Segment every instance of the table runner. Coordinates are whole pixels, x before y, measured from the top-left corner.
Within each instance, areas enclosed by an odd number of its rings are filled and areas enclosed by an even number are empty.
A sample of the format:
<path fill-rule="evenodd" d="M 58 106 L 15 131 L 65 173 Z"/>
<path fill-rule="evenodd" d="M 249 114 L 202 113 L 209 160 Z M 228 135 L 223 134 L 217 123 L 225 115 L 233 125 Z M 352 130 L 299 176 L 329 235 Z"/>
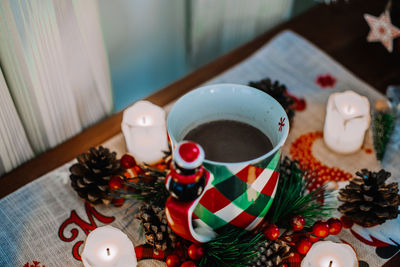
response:
<path fill-rule="evenodd" d="M 93 208 L 81 201 L 70 186 L 68 169 L 72 161 L 52 171 L 0 200 L 0 266 L 83 266 L 79 260 L 80 245 L 90 231 L 99 226 L 110 224 L 124 231 L 136 246 L 145 243 L 139 224 L 126 209 L 132 205 L 131 212 L 135 207 L 135 202 L 126 202 L 122 208 L 100 206 Z M 372 170 L 378 170 L 381 166 L 369 149 L 373 149 L 370 132 L 368 133 L 363 149 L 354 154 L 344 156 L 333 153 L 326 148 L 321 138 L 325 113 L 325 106 L 330 93 L 351 89 L 369 98 L 372 107 L 375 99 L 383 96 L 368 85 L 360 80 L 309 42 L 292 32 L 287 31 L 280 34 L 247 59 L 206 83 L 210 84 L 224 82 L 244 84 L 267 77 L 278 80 L 286 85 L 291 93 L 306 100 L 306 109 L 296 114 L 288 139 L 283 150 L 284 155 L 295 155 L 291 149 L 292 143 L 312 138 L 313 142 L 310 148 L 313 158 L 320 161 L 326 166 L 333 167 L 352 174 L 356 171 L 366 167 Z M 400 218 L 387 222 L 383 225 L 366 229 L 355 226 L 350 230 L 343 230 L 339 237 L 343 241 L 350 243 L 356 249 L 359 259 L 369 266 L 380 266 L 390 259 L 398 250 L 396 244 L 400 244 Z M 382 164 L 384 168 L 392 173 L 392 180 L 398 181 L 400 171 L 396 166 L 400 161 L 400 156 L 396 151 L 400 143 L 392 140 Z M 125 151 L 124 137 L 120 134 L 107 141 L 104 145 L 117 152 L 120 157 Z M 138 263 L 143 266 L 164 265 L 154 260 L 146 260 Z M 168 111 L 172 104 L 165 107 Z"/>

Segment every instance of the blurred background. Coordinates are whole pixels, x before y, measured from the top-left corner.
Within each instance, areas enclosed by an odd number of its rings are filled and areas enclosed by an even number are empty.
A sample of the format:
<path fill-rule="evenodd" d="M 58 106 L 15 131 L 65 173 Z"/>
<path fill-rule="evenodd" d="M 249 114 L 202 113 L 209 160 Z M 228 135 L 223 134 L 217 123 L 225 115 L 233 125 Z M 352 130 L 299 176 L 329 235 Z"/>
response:
<path fill-rule="evenodd" d="M 122 0 L 64 0 L 60 1 L 46 0 L 35 1 L 19 0 L 0 0 L 0 126 L 0 176 L 24 162 L 76 135 L 86 128 L 160 89 L 216 58 L 316 4 L 314 0 Z"/>
<path fill-rule="evenodd" d="M 174 0 L 170 1 L 156 0 L 99 0 L 99 7 L 101 22 L 111 75 L 115 107 L 115 111 L 121 110 L 136 100 L 140 99 L 161 88 L 221 55 L 250 40 L 278 24 L 302 12 L 317 3 L 312 0 L 252 0 L 248 1 L 236 0 Z"/>

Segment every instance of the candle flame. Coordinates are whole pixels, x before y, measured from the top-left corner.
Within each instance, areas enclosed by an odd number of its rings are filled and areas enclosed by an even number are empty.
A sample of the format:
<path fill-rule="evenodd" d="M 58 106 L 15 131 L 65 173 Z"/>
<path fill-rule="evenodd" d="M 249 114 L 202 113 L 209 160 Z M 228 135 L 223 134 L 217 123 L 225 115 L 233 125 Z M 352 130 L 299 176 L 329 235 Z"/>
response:
<path fill-rule="evenodd" d="M 353 105 L 349 104 L 346 104 L 342 106 L 342 108 L 343 112 L 347 115 L 351 115 L 356 113 L 356 109 Z"/>
<path fill-rule="evenodd" d="M 151 116 L 143 115 L 144 116 L 140 116 L 137 120 L 137 123 L 142 126 L 148 126 L 153 124 L 153 121 Z"/>

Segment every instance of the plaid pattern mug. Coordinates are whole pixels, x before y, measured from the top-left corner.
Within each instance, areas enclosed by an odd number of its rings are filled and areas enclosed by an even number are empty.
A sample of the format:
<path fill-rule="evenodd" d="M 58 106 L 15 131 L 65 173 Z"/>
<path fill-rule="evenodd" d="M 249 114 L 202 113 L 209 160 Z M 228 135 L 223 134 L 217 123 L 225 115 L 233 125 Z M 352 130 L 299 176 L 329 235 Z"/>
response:
<path fill-rule="evenodd" d="M 279 165 L 281 149 L 288 135 L 289 127 L 287 114 L 278 102 L 266 93 L 247 86 L 232 84 L 215 84 L 196 89 L 182 96 L 173 106 L 168 116 L 168 132 L 173 150 L 177 143 L 183 140 L 184 136 L 192 129 L 203 123 L 218 120 L 235 120 L 249 124 L 257 128 L 267 135 L 272 143 L 274 149 L 259 157 L 248 161 L 233 163 L 216 162 L 205 159 L 203 164 L 209 175 L 204 191 L 198 198 L 191 202 L 186 203 L 171 199 L 167 202 L 166 209 L 167 218 L 172 229 L 181 236 L 194 242 L 207 242 L 215 237 L 220 229 L 229 224 L 248 230 L 254 229 L 262 220 L 272 203 L 275 194 L 279 176 Z"/>

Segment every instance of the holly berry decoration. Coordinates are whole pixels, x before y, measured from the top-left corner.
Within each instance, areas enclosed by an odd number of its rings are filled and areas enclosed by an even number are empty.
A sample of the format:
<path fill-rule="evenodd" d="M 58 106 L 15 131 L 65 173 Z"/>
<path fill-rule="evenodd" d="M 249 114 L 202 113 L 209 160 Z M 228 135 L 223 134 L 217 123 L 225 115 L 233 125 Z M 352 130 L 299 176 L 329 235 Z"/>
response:
<path fill-rule="evenodd" d="M 186 261 L 182 263 L 181 267 L 197 267 L 197 264 L 192 261 Z"/>
<path fill-rule="evenodd" d="M 119 190 L 123 188 L 123 184 L 124 180 L 123 180 L 122 176 L 116 175 L 117 176 L 113 176 L 109 181 L 108 184 L 111 191 Z M 123 198 L 113 198 L 112 200 L 112 204 L 117 207 L 119 207 L 123 205 L 125 201 L 125 199 Z"/>
<path fill-rule="evenodd" d="M 296 245 L 297 250 L 300 254 L 304 255 L 308 252 L 312 245 L 311 241 L 307 238 L 301 238 L 297 244 Z"/>
<path fill-rule="evenodd" d="M 137 165 L 135 160 L 133 156 L 129 154 L 126 154 L 122 156 L 120 160 L 121 166 L 126 169 L 132 168 Z"/>
<path fill-rule="evenodd" d="M 303 229 L 305 225 L 305 220 L 303 216 L 301 215 L 296 215 L 292 217 L 290 223 L 291 224 L 291 228 L 295 231 L 299 231 Z"/>
<path fill-rule="evenodd" d="M 279 228 L 274 224 L 270 224 L 263 230 L 264 235 L 267 239 L 272 241 L 278 238 L 279 236 Z"/>
<path fill-rule="evenodd" d="M 180 265 L 180 258 L 176 255 L 169 255 L 166 259 L 166 263 L 167 267 L 179 267 Z"/>
<path fill-rule="evenodd" d="M 188 251 L 188 255 L 191 259 L 196 260 L 201 260 L 205 253 L 205 248 L 200 244 L 193 244 L 189 246 Z"/>
<path fill-rule="evenodd" d="M 118 190 L 122 188 L 123 186 L 123 178 L 120 176 L 113 176 L 109 181 L 108 185 L 111 190 Z"/>
<path fill-rule="evenodd" d="M 336 235 L 340 233 L 342 229 L 342 224 L 340 220 L 336 218 L 330 218 L 327 222 L 329 226 L 329 234 L 332 235 Z"/>
<path fill-rule="evenodd" d="M 112 203 L 115 207 L 119 207 L 123 205 L 125 201 L 125 199 L 123 198 L 114 198 L 112 201 Z"/>
<path fill-rule="evenodd" d="M 312 229 L 313 235 L 320 238 L 324 238 L 329 235 L 329 227 L 328 223 L 322 221 L 318 221 L 313 225 Z"/>
<path fill-rule="evenodd" d="M 136 161 L 133 156 L 129 154 L 126 154 L 122 156 L 120 160 L 121 165 L 125 170 L 124 175 L 127 179 L 128 177 L 128 181 L 132 180 L 135 181 L 135 180 L 138 175 L 142 175 L 144 172 L 142 168 L 138 165 L 137 165 Z"/>

